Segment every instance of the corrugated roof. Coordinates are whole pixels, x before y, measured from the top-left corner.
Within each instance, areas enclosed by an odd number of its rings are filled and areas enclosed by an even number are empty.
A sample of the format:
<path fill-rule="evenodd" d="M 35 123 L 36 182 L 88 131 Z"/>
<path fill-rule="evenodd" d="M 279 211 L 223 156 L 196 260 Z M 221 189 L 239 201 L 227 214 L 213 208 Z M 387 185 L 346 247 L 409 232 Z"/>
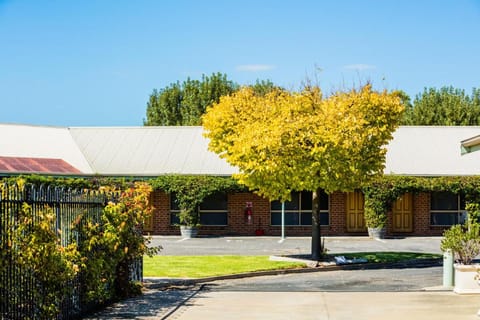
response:
<path fill-rule="evenodd" d="M 31 173 L 37 173 L 60 174 L 81 174 L 81 171 L 80 171 L 63 160 L 61 159 L 36 158 L 14 157 L 6 157 L 0 156 L 0 172 Z"/>
<path fill-rule="evenodd" d="M 386 166 L 384 172 L 389 174 L 431 176 L 454 175 L 480 175 L 480 152 L 475 152 L 463 155 L 461 153 L 461 141 L 480 135 L 480 126 L 405 126 L 400 128 L 394 133 L 394 137 L 387 147 Z"/>
<path fill-rule="evenodd" d="M 82 127 L 80 128 L 70 128 L 71 134 L 90 165 L 94 173 L 105 175 L 138 176 L 152 176 L 171 173 L 188 174 L 223 175 L 229 176 L 237 170 L 212 152 L 208 151 L 208 140 L 202 136 L 203 127 L 134 127 L 120 128 L 110 127 L 88 128 Z"/>
<path fill-rule="evenodd" d="M 213 152 L 208 151 L 208 140 L 202 135 L 203 131 L 202 127 L 47 127 L 0 124 L 0 156 L 7 157 L 41 158 L 48 159 L 61 159 L 76 168 L 85 175 L 91 174 L 121 176 L 155 176 L 172 173 L 183 174 L 230 175 L 238 171 Z M 461 141 L 480 135 L 480 127 L 407 127 L 399 128 L 394 134 L 394 139 L 388 144 L 385 169 L 386 174 L 431 176 L 452 175 L 480 175 L 480 151 L 461 155 Z"/>

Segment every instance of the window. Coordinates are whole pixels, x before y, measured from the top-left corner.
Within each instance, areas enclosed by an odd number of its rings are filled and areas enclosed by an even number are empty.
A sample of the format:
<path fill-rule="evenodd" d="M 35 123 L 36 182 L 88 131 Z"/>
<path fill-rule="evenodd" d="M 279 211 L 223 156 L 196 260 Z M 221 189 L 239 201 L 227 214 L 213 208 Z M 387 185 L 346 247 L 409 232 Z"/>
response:
<path fill-rule="evenodd" d="M 285 202 L 285 225 L 290 226 L 311 226 L 312 222 L 312 192 L 293 192 L 291 195 L 291 201 Z M 329 196 L 323 192 L 320 195 L 320 225 L 329 225 Z M 281 224 L 281 209 L 282 205 L 280 201 L 271 201 L 271 225 L 276 226 Z"/>
<path fill-rule="evenodd" d="M 455 224 L 464 223 L 465 215 L 465 200 L 463 195 L 458 195 L 453 193 L 447 192 L 433 192 L 431 195 L 431 204 L 430 211 L 431 221 L 431 225 L 436 226 L 450 226 Z"/>
<path fill-rule="evenodd" d="M 226 226 L 228 223 L 228 210 L 227 194 L 218 192 L 206 198 L 200 206 L 200 225 L 221 226 Z M 171 224 L 179 224 L 179 220 L 177 215 L 180 210 L 177 203 L 175 194 L 170 194 L 170 206 Z"/>

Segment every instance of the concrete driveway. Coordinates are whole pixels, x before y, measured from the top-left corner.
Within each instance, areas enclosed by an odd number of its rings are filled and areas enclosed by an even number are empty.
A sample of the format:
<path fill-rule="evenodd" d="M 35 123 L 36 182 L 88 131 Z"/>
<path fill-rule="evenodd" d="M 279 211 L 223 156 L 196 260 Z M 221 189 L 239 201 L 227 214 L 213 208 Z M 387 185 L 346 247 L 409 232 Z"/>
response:
<path fill-rule="evenodd" d="M 251 319 L 279 320 L 286 319 L 366 319 L 371 320 L 380 319 L 396 320 L 413 319 L 479 319 L 476 314 L 480 307 L 480 295 L 458 295 L 442 287 L 442 267 L 426 268 L 359 270 L 348 270 L 280 275 L 230 280 L 213 281 L 198 285 L 182 286 L 159 290 L 147 290 L 143 296 L 127 300 L 86 319 L 176 319 L 180 320 Z M 206 255 L 218 254 L 241 255 L 273 255 L 306 254 L 310 253 L 310 238 L 288 238 L 281 242 L 279 238 L 269 237 L 233 237 L 185 239 L 178 237 L 154 237 L 152 245 L 163 245 L 162 255 Z M 402 251 L 440 253 L 440 237 L 432 237 L 374 240 L 364 237 L 328 237 L 325 246 L 333 253 L 368 251 Z"/>
<path fill-rule="evenodd" d="M 162 319 L 189 320 L 251 319 L 280 320 L 302 319 L 337 320 L 416 320 L 420 319 L 451 320 L 467 320 L 478 319 L 476 314 L 480 306 L 479 298 L 474 296 L 459 296 L 449 292 L 401 292 L 395 293 L 373 292 L 242 292 L 212 292 L 201 292 L 173 313 Z"/>
<path fill-rule="evenodd" d="M 305 319 L 368 320 L 440 319 L 451 320 L 478 319 L 476 315 L 480 307 L 480 297 L 475 295 L 458 295 L 449 290 L 444 290 L 438 286 L 424 287 L 441 283 L 441 267 L 414 270 L 394 269 L 318 272 L 314 273 L 272 276 L 232 280 L 213 281 L 201 285 L 181 286 L 162 290 L 149 290 L 142 296 L 119 303 L 88 319 L 156 319 L 195 320 L 254 319 L 277 320 Z"/>

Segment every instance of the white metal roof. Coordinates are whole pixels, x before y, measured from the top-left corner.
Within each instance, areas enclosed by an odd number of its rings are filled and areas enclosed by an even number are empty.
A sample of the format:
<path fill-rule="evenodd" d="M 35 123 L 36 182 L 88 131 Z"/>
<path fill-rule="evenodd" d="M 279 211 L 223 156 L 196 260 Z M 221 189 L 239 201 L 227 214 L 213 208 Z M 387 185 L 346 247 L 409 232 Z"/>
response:
<path fill-rule="evenodd" d="M 184 127 L 130 127 L 70 128 L 71 134 L 95 173 L 104 175 L 137 176 L 148 176 L 172 173 L 185 174 L 230 175 L 238 171 L 212 152 L 208 151 L 208 140 L 202 135 L 203 127 Z"/>
<path fill-rule="evenodd" d="M 208 140 L 202 135 L 203 127 L 48 127 L 10 124 L 0 124 L 0 156 L 62 159 L 87 175 L 92 174 L 122 176 L 155 176 L 172 173 L 183 174 L 229 175 L 238 171 L 213 152 L 208 151 Z M 461 142 L 476 136 L 480 135 L 480 127 L 450 127 L 406 126 L 398 129 L 394 134 L 394 138 L 387 146 L 385 173 L 390 174 L 430 176 L 453 175 L 480 175 L 480 152 L 473 152 L 461 155 Z"/>
<path fill-rule="evenodd" d="M 388 174 L 433 176 L 456 175 L 480 175 L 480 152 L 474 152 L 461 155 L 461 141 L 480 135 L 480 126 L 402 126 L 394 133 L 394 137 L 387 147 L 386 165 L 384 173 Z"/>

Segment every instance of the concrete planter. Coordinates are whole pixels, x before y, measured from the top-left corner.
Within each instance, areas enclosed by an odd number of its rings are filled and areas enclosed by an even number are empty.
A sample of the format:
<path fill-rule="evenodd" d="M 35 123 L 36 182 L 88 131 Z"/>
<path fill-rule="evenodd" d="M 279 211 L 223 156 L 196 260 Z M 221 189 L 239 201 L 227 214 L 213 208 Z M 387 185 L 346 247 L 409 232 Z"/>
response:
<path fill-rule="evenodd" d="M 185 226 L 180 226 L 180 230 L 182 238 L 193 238 L 197 237 L 198 232 L 198 228 L 197 227 Z"/>
<path fill-rule="evenodd" d="M 475 278 L 477 278 L 477 270 L 480 270 L 480 265 L 477 264 L 473 265 L 465 265 L 455 264 L 454 267 L 455 271 L 454 272 L 454 292 L 458 294 L 480 294 L 480 287 L 479 280 Z"/>
<path fill-rule="evenodd" d="M 377 239 L 383 239 L 385 238 L 385 234 L 386 232 L 385 228 L 368 228 L 368 233 L 370 238 Z"/>

